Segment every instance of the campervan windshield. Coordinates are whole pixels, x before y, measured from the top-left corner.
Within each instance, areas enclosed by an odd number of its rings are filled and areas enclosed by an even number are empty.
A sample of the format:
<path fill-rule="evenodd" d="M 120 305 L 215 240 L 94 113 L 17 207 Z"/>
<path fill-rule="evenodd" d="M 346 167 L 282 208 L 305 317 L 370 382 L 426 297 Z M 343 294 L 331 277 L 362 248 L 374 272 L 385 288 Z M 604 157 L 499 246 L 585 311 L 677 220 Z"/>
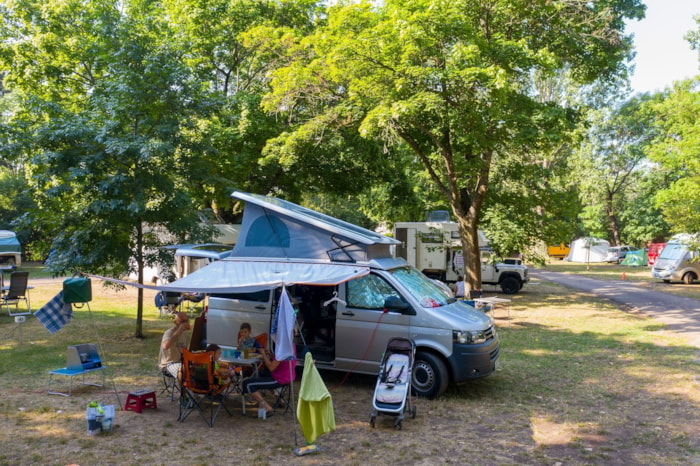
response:
<path fill-rule="evenodd" d="M 658 258 L 658 260 L 668 260 L 675 261 L 683 258 L 687 252 L 687 248 L 685 245 L 677 243 L 676 244 L 668 243 L 663 249 Z"/>
<path fill-rule="evenodd" d="M 386 299 L 396 295 L 396 289 L 379 275 L 370 274 L 349 282 L 347 296 L 349 306 L 360 309 L 381 309 L 384 305 Z M 390 271 L 422 307 L 428 308 L 439 307 L 450 303 L 454 301 L 429 279 L 414 267 L 400 267 Z"/>
<path fill-rule="evenodd" d="M 407 268 L 392 269 L 392 274 L 402 283 L 413 297 L 420 303 L 422 307 L 440 307 L 454 301 L 441 289 L 432 281 L 417 269 L 414 267 Z"/>

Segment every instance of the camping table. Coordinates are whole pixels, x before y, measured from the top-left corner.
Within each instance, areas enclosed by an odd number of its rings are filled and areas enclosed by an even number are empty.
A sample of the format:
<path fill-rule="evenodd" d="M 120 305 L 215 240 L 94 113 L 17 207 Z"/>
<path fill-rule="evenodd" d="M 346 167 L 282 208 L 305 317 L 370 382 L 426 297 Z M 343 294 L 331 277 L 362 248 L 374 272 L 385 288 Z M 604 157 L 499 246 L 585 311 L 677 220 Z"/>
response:
<path fill-rule="evenodd" d="M 236 358 L 232 355 L 229 355 L 224 352 L 226 355 L 221 357 L 220 360 L 234 366 L 247 367 L 251 367 L 253 371 L 252 377 L 258 377 L 258 366 L 262 359 L 262 355 L 256 353 L 250 354 L 248 358 Z M 245 396 L 241 389 L 242 411 L 245 416 Z"/>
<path fill-rule="evenodd" d="M 507 307 L 507 311 L 508 321 L 510 320 L 510 304 L 511 300 L 510 299 L 495 297 L 483 297 L 479 298 L 474 298 L 473 301 L 478 304 L 491 305 L 493 310 L 494 316 L 495 318 L 496 309 L 496 305 L 499 304 L 508 303 Z"/>
<path fill-rule="evenodd" d="M 49 380 L 48 393 L 70 397 L 72 393 L 72 379 L 77 376 L 82 376 L 82 384 L 100 387 L 105 387 L 105 374 L 104 372 L 105 366 L 101 366 L 96 368 L 84 369 L 74 369 L 64 368 L 53 370 L 49 372 Z M 51 385 L 53 375 L 69 376 L 69 389 L 68 393 L 55 391 L 51 391 Z M 85 374 L 89 373 L 102 370 L 102 384 L 90 383 L 85 383 Z"/>

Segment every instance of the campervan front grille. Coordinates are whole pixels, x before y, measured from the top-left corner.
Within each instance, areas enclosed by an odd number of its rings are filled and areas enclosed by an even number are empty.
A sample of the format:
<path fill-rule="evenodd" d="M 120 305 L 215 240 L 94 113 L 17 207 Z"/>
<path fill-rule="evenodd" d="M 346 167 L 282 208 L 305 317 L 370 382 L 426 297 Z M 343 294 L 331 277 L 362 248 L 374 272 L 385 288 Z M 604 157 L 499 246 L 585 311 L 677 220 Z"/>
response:
<path fill-rule="evenodd" d="M 486 341 L 493 340 L 495 337 L 495 330 L 493 326 L 492 326 L 484 332 L 484 334 Z"/>

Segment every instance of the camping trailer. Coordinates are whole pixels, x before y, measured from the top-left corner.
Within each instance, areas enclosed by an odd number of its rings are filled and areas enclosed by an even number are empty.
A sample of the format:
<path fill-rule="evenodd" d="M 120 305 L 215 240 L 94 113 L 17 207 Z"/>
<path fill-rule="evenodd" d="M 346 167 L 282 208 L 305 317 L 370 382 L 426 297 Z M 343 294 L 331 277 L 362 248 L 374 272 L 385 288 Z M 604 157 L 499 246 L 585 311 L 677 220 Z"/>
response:
<path fill-rule="evenodd" d="M 679 234 L 670 239 L 660 253 L 651 270 L 651 277 L 661 279 L 667 283 L 674 281 L 681 281 L 687 284 L 693 284 L 700 276 L 700 262 L 698 259 L 700 252 L 695 248 L 691 248 L 691 243 L 697 244 L 697 239 L 690 235 L 686 234 Z"/>
<path fill-rule="evenodd" d="M 280 199 L 245 193 L 235 192 L 232 197 L 246 202 L 239 239 L 231 255 L 166 286 L 175 290 L 208 293 L 207 340 L 225 347 L 236 346 L 238 329 L 243 322 L 250 322 L 254 334 L 269 332 L 282 285 L 286 287 L 297 312 L 297 355 L 310 351 L 318 368 L 376 375 L 387 341 L 394 337 L 411 338 L 416 344 L 417 350 L 412 380 L 414 390 L 421 396 L 438 397 L 450 384 L 487 376 L 495 371 L 500 349 L 499 337 L 490 316 L 448 295 L 431 280 L 403 259 L 392 257 L 391 250 L 399 241 Z"/>

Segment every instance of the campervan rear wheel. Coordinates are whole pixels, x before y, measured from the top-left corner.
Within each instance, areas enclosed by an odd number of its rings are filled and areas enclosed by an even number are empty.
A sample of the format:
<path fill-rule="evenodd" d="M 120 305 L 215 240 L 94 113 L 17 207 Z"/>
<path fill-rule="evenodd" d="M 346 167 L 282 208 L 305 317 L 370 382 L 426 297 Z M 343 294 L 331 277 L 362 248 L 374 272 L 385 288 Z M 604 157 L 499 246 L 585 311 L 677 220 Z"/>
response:
<path fill-rule="evenodd" d="M 412 377 L 412 390 L 414 394 L 420 397 L 433 398 L 440 396 L 447 388 L 449 377 L 446 365 L 438 356 L 427 352 L 417 352 Z"/>
<path fill-rule="evenodd" d="M 694 273 L 690 272 L 687 272 L 683 277 L 683 282 L 686 284 L 693 284 L 694 282 L 697 278 Z"/>

